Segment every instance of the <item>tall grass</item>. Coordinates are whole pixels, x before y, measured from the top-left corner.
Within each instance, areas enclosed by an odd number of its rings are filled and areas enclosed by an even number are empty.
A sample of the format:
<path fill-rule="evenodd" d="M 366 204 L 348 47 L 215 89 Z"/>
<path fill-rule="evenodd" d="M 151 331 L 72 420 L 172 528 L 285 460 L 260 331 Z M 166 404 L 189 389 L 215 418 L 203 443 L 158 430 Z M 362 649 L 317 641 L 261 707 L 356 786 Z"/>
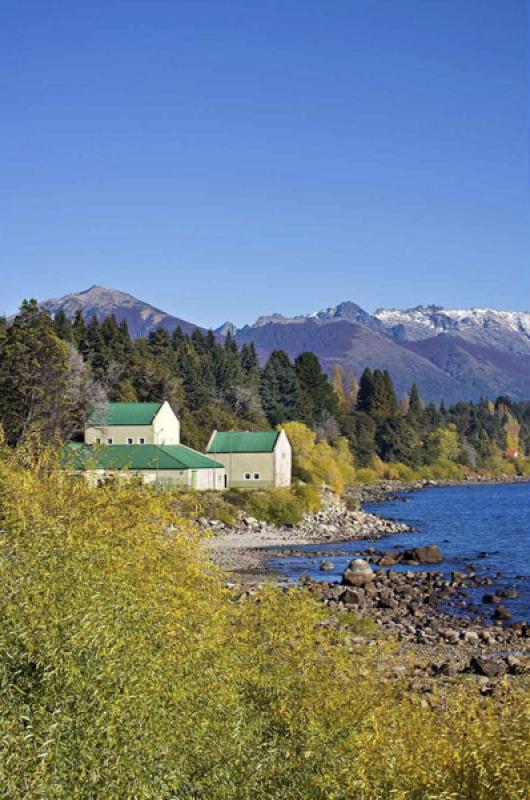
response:
<path fill-rule="evenodd" d="M 519 800 L 530 795 L 530 701 L 524 689 L 507 689 L 503 699 L 481 698 L 469 684 L 431 696 L 430 703 L 379 675 L 372 650 L 351 644 L 349 625 L 330 625 L 327 611 L 302 589 L 285 591 L 269 586 L 252 602 L 240 603 L 225 586 L 222 574 L 209 561 L 192 525 L 179 518 L 168 495 L 132 482 L 109 483 L 95 491 L 61 473 L 51 455 L 38 457 L 0 452 L 0 797 L 16 800 L 92 800 L 99 798 L 227 800 L 358 800 L 421 799 Z"/>

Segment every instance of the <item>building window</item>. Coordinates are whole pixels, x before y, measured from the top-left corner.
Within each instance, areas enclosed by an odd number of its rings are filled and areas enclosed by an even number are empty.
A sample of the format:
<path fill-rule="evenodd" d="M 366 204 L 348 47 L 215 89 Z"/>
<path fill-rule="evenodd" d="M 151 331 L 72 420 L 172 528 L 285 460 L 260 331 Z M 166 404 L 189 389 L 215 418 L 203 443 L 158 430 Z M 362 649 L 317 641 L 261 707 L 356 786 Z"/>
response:
<path fill-rule="evenodd" d="M 141 437 L 138 440 L 138 444 L 143 445 L 145 444 L 145 438 Z"/>
<path fill-rule="evenodd" d="M 95 439 L 95 443 L 99 445 L 103 442 L 102 441 L 100 437 L 99 437 Z"/>
<path fill-rule="evenodd" d="M 127 443 L 128 445 L 132 445 L 133 443 L 133 438 L 129 437 L 127 439 Z"/>
<path fill-rule="evenodd" d="M 260 480 L 260 473 L 254 473 L 254 480 Z"/>
<path fill-rule="evenodd" d="M 244 479 L 247 480 L 251 480 L 252 478 L 252 477 L 251 473 L 248 472 L 244 474 Z"/>
<path fill-rule="evenodd" d="M 112 438 L 108 438 L 107 440 L 107 444 L 110 445 L 114 444 L 113 443 L 113 439 Z"/>

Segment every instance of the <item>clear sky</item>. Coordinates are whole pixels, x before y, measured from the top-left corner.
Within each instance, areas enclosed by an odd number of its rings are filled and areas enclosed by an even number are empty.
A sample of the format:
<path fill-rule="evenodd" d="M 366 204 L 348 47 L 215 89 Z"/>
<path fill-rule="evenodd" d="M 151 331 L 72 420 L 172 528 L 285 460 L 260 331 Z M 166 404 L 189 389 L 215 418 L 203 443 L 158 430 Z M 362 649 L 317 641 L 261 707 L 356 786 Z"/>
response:
<path fill-rule="evenodd" d="M 526 0 L 82 0 L 3 0 L 0 6 L 0 312 L 13 312 L 23 296 L 56 297 L 97 283 L 124 290 L 185 319 L 214 327 L 228 318 L 239 325 L 276 310 L 288 314 L 311 311 L 349 298 L 371 311 L 378 306 L 404 307 L 433 302 L 452 307 L 485 306 L 530 310 L 528 10 Z"/>

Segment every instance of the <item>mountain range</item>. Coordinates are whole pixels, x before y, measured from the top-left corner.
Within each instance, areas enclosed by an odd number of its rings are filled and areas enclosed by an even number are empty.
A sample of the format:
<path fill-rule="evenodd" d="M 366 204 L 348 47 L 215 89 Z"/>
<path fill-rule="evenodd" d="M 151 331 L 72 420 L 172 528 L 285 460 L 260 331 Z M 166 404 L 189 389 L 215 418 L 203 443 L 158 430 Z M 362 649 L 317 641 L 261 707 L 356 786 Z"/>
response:
<path fill-rule="evenodd" d="M 391 372 L 398 395 L 408 392 L 413 382 L 417 384 L 424 399 L 451 403 L 460 399 L 477 400 L 482 396 L 493 398 L 505 393 L 515 400 L 530 400 L 530 312 L 498 311 L 491 309 L 449 310 L 436 305 L 420 306 L 407 310 L 381 309 L 369 313 L 353 302 L 348 301 L 319 311 L 294 317 L 286 317 L 278 313 L 259 317 L 256 322 L 239 329 L 228 321 L 213 331 L 222 339 L 230 330 L 240 344 L 253 341 L 261 360 L 265 360 L 274 349 L 285 350 L 292 359 L 304 351 L 313 351 L 329 373 L 334 364 L 341 364 L 346 372 L 359 377 L 365 367 L 387 369 Z M 79 310 L 87 320 L 95 315 L 100 320 L 112 313 L 118 321 L 126 320 L 132 337 L 144 336 L 159 327 L 171 332 L 179 325 L 186 334 L 199 326 L 147 304 L 127 293 L 93 285 L 88 290 L 41 303 L 52 315 L 62 309 L 71 319 Z"/>

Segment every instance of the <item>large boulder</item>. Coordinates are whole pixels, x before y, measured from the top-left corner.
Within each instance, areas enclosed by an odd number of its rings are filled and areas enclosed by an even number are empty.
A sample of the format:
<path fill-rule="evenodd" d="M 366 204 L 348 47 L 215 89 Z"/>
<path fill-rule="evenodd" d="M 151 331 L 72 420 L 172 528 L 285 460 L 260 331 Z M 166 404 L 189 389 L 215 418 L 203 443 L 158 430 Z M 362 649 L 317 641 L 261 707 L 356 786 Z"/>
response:
<path fill-rule="evenodd" d="M 342 577 L 342 583 L 349 586 L 353 586 L 357 587 L 364 586 L 374 580 L 374 573 L 368 562 L 363 559 L 355 559 L 349 564 Z"/>
<path fill-rule="evenodd" d="M 407 563 L 433 564 L 443 562 L 443 557 L 438 545 L 426 545 L 407 550 L 402 555 L 402 562 Z"/>

